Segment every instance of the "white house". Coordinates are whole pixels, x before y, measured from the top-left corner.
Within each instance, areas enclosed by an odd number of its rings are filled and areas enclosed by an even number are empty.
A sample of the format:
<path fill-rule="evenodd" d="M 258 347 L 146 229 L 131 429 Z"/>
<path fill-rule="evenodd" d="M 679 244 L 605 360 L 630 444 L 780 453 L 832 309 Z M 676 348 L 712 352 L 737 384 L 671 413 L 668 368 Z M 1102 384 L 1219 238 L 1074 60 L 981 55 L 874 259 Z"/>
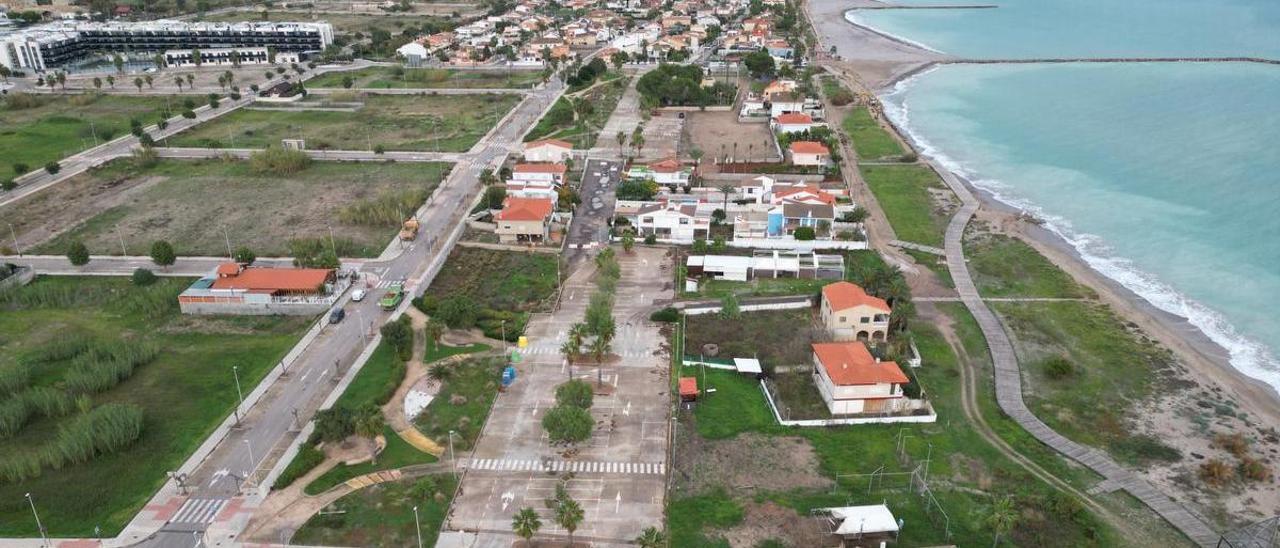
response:
<path fill-rule="evenodd" d="M 559 163 L 521 163 L 515 165 L 512 171 L 511 181 L 518 183 L 540 183 L 554 185 L 559 185 L 563 184 L 567 168 L 565 164 Z"/>
<path fill-rule="evenodd" d="M 641 236 L 652 235 L 659 239 L 679 243 L 691 243 L 695 240 L 708 238 L 710 226 L 710 218 L 697 215 L 697 206 L 692 204 L 656 203 L 642 206 L 637 210 L 631 222 Z"/>
<path fill-rule="evenodd" d="M 792 164 L 798 166 L 816 166 L 821 167 L 829 164 L 831 154 L 829 149 L 823 144 L 819 142 L 809 141 L 797 141 L 790 144 L 789 149 Z"/>
<path fill-rule="evenodd" d="M 677 160 L 673 158 L 670 158 L 646 165 L 633 165 L 627 172 L 628 178 L 646 180 L 650 179 L 659 184 L 673 189 L 689 184 L 692 177 L 692 169 L 684 166 Z"/>
<path fill-rule="evenodd" d="M 783 114 L 795 112 L 804 112 L 806 104 L 805 98 L 797 93 L 785 92 L 773 94 L 769 99 L 770 111 L 770 116 L 775 118 Z"/>
<path fill-rule="evenodd" d="M 811 116 L 800 112 L 790 112 L 775 116 L 772 120 L 773 130 L 777 133 L 797 133 L 807 131 L 816 126 L 815 125 Z"/>
<path fill-rule="evenodd" d="M 525 143 L 524 146 L 524 157 L 527 162 L 540 162 L 561 163 L 572 156 L 572 143 L 557 139 L 546 139 Z"/>
<path fill-rule="evenodd" d="M 842 281 L 824 286 L 821 293 L 821 316 L 825 327 L 836 341 L 860 340 L 883 341 L 887 338 L 891 309 L 885 300 L 867 294 L 860 286 L 846 281 Z"/>
<path fill-rule="evenodd" d="M 849 342 L 812 343 L 814 381 L 833 416 L 865 413 L 887 413 L 906 409 L 910 404 L 901 386 L 910 382 L 897 363 L 881 360 L 872 356 L 863 342 Z"/>

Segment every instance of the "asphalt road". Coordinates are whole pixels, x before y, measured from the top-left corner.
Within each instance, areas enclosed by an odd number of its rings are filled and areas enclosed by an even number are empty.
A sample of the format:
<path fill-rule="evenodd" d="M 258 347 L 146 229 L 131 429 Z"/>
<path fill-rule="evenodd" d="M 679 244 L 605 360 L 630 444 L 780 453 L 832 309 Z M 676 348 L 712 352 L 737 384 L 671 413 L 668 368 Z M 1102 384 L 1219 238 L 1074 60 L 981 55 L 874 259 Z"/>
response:
<path fill-rule="evenodd" d="M 590 249 L 608 243 L 608 228 L 607 221 L 614 209 L 616 188 L 622 177 L 623 162 L 616 160 L 588 160 L 578 197 L 583 201 L 576 211 L 567 236 L 567 260 L 571 269 L 590 253 Z"/>
<path fill-rule="evenodd" d="M 191 498 L 199 500 L 227 501 L 239 497 L 242 479 L 260 477 L 276 464 L 274 460 L 296 436 L 295 427 L 308 421 L 335 386 L 336 381 L 369 342 L 368 334 L 390 318 L 376 303 L 382 292 L 377 286 L 388 280 L 408 279 L 411 295 L 424 289 L 411 283 L 434 263 L 445 259 L 452 245 L 441 245 L 441 240 L 462 221 L 473 198 L 482 188 L 479 175 L 502 160 L 563 90 L 563 85 L 556 79 L 547 86 L 530 95 L 488 136 L 469 161 L 458 165 L 425 206 L 421 215 L 423 237 L 394 259 L 380 263 L 365 263 L 362 273 L 373 288 L 362 303 L 341 301 L 347 312 L 345 322 L 326 327 L 290 368 L 289 373 L 274 384 L 243 419 L 241 428 L 233 429 L 187 479 L 186 483 L 194 489 Z M 210 523 L 182 523 L 172 522 L 138 546 L 173 548 L 190 548 L 194 536 L 208 529 Z M 296 409 L 300 419 L 293 419 Z"/>

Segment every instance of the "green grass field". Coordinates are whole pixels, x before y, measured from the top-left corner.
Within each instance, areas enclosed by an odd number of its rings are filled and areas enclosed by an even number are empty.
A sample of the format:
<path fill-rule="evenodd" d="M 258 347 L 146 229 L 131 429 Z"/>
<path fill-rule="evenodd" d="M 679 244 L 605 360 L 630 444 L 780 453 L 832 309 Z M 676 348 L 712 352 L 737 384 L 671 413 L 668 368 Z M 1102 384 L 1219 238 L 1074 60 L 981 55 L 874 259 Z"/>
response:
<path fill-rule="evenodd" d="M 94 254 L 147 254 L 153 241 L 168 240 L 179 255 L 225 256 L 228 242 L 234 249 L 245 245 L 261 256 L 288 256 L 291 239 L 323 239 L 327 249 L 331 232 L 340 256 L 378 256 L 399 230 L 400 220 L 424 202 L 442 178 L 448 164 L 426 163 L 365 163 L 315 162 L 301 172 L 286 176 L 267 176 L 254 173 L 247 162 L 214 160 L 198 161 L 166 160 L 146 168 L 137 169 L 131 161 L 121 160 L 73 178 L 54 188 L 0 209 L 0 217 L 12 220 L 19 234 L 71 227 L 35 248 L 39 252 L 62 255 L 70 241 L 82 240 Z"/>
<path fill-rule="evenodd" d="M 406 28 L 418 28 L 425 24 L 439 22 L 441 18 L 423 14 L 405 13 L 337 13 L 333 12 L 301 13 L 294 11 L 269 11 L 264 18 L 262 11 L 234 11 L 210 14 L 200 17 L 200 21 L 223 22 L 306 22 L 313 21 L 330 23 L 337 34 L 353 34 L 357 32 L 368 34 L 374 29 L 380 29 L 388 31 L 394 35 L 399 35 Z"/>
<path fill-rule="evenodd" d="M 871 165 L 860 167 L 860 171 L 899 239 L 920 244 L 942 247 L 945 229 L 950 215 L 941 210 L 930 193 L 931 189 L 936 190 L 945 188 L 937 175 L 928 168 L 920 165 Z"/>
<path fill-rule="evenodd" d="M 787 278 L 757 278 L 745 282 L 730 280 L 706 280 L 700 284 L 698 292 L 682 292 L 682 297 L 696 299 L 716 299 L 731 295 L 742 297 L 817 294 L 821 288 L 834 280 Z"/>
<path fill-rule="evenodd" d="M 60 160 L 65 157 L 126 134 L 130 131 L 130 120 L 135 118 L 147 125 L 160 121 L 161 113 L 170 102 L 175 111 L 180 110 L 181 97 L 111 95 L 93 94 L 59 96 L 17 94 L 7 97 L 0 97 L 0 182 L 14 176 L 13 164 L 24 163 L 32 170 L 40 169 L 47 163 Z M 132 87 L 131 83 L 117 82 L 117 88 Z"/>
<path fill-rule="evenodd" d="M 408 479 L 372 486 L 345 496 L 333 504 L 341 512 L 313 516 L 297 531 L 292 540 L 295 544 L 322 546 L 416 546 L 419 524 L 424 546 L 434 546 L 458 483 L 451 474 L 439 474 L 415 479 Z M 415 524 L 414 506 L 418 508 L 418 524 Z"/>
<path fill-rule="evenodd" d="M 591 148 L 599 138 L 616 139 L 616 135 L 599 136 L 598 133 L 612 114 L 629 83 L 629 78 L 617 78 L 594 88 L 582 96 L 590 106 L 590 110 L 586 115 L 585 120 L 575 120 L 572 104 L 563 96 L 524 137 L 525 142 L 548 138 L 556 138 L 574 143 L 574 148 L 579 149 Z"/>
<path fill-rule="evenodd" d="M 856 107 L 842 120 L 842 126 L 852 141 L 855 150 L 860 160 L 897 159 L 903 155 L 904 151 L 900 143 L 872 117 L 866 107 Z"/>
<path fill-rule="evenodd" d="M 464 451 L 472 447 L 478 437 L 496 397 L 501 370 L 505 364 L 501 357 L 478 357 L 447 366 L 449 372 L 440 391 L 424 411 L 415 420 L 415 424 L 422 433 L 442 446 L 449 444 L 449 431 L 455 431 L 453 442 L 455 451 Z"/>
<path fill-rule="evenodd" d="M 462 303 L 470 312 L 466 314 L 440 314 L 441 319 L 455 329 L 478 327 L 490 338 L 505 338 L 514 342 L 523 332 L 530 313 L 547 309 L 556 287 L 558 255 L 540 253 L 457 247 L 450 254 L 447 261 L 421 299 L 413 302 L 428 315 L 436 315 L 441 303 Z"/>
<path fill-rule="evenodd" d="M 372 150 L 379 146 L 389 151 L 423 151 L 460 152 L 468 150 L 520 101 L 517 95 L 424 95 L 418 96 L 390 95 L 368 95 L 354 99 L 365 104 L 355 112 L 311 111 L 278 111 L 241 109 L 168 139 L 165 145 L 217 148 L 261 148 L 280 145 L 282 139 L 306 139 L 307 149 Z"/>
<path fill-rule="evenodd" d="M 325 73 L 305 82 L 309 88 L 343 88 L 346 77 L 352 78 L 352 88 L 387 89 L 399 88 L 422 89 L 467 88 L 505 88 L 526 89 L 542 81 L 541 71 L 522 70 L 514 71 L 487 71 L 423 68 L 422 69 L 378 66 L 349 71 Z"/>
<path fill-rule="evenodd" d="M 138 366 L 131 377 L 92 398 L 93 405 L 117 402 L 137 404 L 144 410 L 142 438 L 118 453 L 98 456 L 87 463 L 46 471 L 39 477 L 15 483 L 0 483 L 0 536 L 34 536 L 38 533 L 23 495 L 30 492 L 52 537 L 90 536 L 98 525 L 106 536 L 116 535 L 166 480 L 165 471 L 175 470 L 231 411 L 238 400 L 232 366 L 237 366 L 243 390 L 247 394 L 296 342 L 311 318 L 251 317 L 191 317 L 178 314 L 176 296 L 190 280 L 164 279 L 148 288 L 135 288 L 126 279 L 61 277 L 39 279 L 27 287 L 0 294 L 0 369 L 20 362 L 32 364 L 31 386 L 62 387 L 62 377 L 75 358 L 40 359 L 52 349 L 66 348 L 83 339 L 98 345 L 124 341 L 132 345 L 155 344 L 162 350 L 153 361 Z M 0 440 L 0 459 L 44 445 L 56 434 L 60 420 L 42 417 L 31 420 L 15 437 Z"/>
<path fill-rule="evenodd" d="M 977 233 L 971 228 L 965 235 L 964 245 L 975 284 L 983 297 L 1021 297 L 1084 298 L 1093 296 L 1093 292 L 1077 283 L 1065 272 L 1058 268 L 1028 244 L 1016 238 L 999 234 Z"/>

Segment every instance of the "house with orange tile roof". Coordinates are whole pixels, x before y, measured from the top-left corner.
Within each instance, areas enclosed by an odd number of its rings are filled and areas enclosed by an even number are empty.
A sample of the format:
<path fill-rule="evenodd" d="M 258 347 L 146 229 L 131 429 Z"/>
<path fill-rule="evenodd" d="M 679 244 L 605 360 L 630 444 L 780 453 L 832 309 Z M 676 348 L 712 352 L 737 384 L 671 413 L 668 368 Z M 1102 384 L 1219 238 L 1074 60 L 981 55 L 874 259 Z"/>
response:
<path fill-rule="evenodd" d="M 835 415 L 890 413 L 909 408 L 911 404 L 902 387 L 911 382 L 896 362 L 883 361 L 873 356 L 862 341 L 813 343 L 813 376 L 820 393 L 830 412 Z"/>
<path fill-rule="evenodd" d="M 539 243 L 547 241 L 550 236 L 550 225 L 554 214 L 555 202 L 552 198 L 530 198 L 509 196 L 504 200 L 502 210 L 494 216 L 496 227 L 495 231 L 501 243 Z"/>
<path fill-rule="evenodd" d="M 836 341 L 884 341 L 887 337 L 891 308 L 885 300 L 868 294 L 862 287 L 847 281 L 842 281 L 823 286 L 820 307 L 823 324 Z"/>
<path fill-rule="evenodd" d="M 801 112 L 789 112 L 775 116 L 771 121 L 773 131 L 780 134 L 805 132 L 813 128 L 818 124 L 814 123 L 812 116 Z"/>
<path fill-rule="evenodd" d="M 181 312 L 189 314 L 303 315 L 317 314 L 329 308 L 346 286 L 339 283 L 334 269 L 254 267 L 226 261 L 195 282 L 180 294 L 178 298 Z"/>
<path fill-rule="evenodd" d="M 827 146 L 819 142 L 813 141 L 795 141 L 790 144 L 788 151 L 792 164 L 798 166 L 811 166 L 824 167 L 830 164 L 831 160 L 831 153 Z"/>
<path fill-rule="evenodd" d="M 524 158 L 527 162 L 560 163 L 571 157 L 573 149 L 572 143 L 558 139 L 542 139 L 524 144 Z"/>

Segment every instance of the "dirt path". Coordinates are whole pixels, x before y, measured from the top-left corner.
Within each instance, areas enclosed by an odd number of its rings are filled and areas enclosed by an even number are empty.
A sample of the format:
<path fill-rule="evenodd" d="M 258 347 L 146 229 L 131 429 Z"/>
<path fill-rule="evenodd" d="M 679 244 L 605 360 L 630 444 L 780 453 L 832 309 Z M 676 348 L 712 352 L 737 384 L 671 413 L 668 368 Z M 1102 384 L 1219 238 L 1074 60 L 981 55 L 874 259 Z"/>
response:
<path fill-rule="evenodd" d="M 1115 514 L 1094 500 L 1090 496 L 1057 477 L 1017 451 L 998 435 L 985 420 L 979 407 L 977 399 L 978 388 L 977 383 L 982 374 L 972 357 L 968 354 L 955 331 L 951 318 L 931 303 L 922 303 L 917 307 L 920 317 L 936 327 L 958 357 L 961 386 L 961 402 L 964 415 L 981 437 L 999 452 L 1037 478 L 1061 491 L 1075 496 L 1093 512 L 1131 539 L 1142 538 L 1142 532 L 1133 529 L 1129 521 Z"/>
<path fill-rule="evenodd" d="M 401 439 L 420 450 L 438 457 L 444 453 L 444 448 L 417 430 L 405 413 L 404 402 L 407 395 L 421 380 L 427 377 L 428 371 L 423 361 L 425 356 L 426 342 L 424 333 L 427 322 L 426 315 L 415 307 L 409 307 L 405 313 L 410 319 L 414 334 L 414 349 L 411 359 L 407 362 L 405 378 L 391 398 L 381 409 L 388 424 Z M 432 396 L 440 389 L 439 383 L 428 381 L 426 386 Z"/>

